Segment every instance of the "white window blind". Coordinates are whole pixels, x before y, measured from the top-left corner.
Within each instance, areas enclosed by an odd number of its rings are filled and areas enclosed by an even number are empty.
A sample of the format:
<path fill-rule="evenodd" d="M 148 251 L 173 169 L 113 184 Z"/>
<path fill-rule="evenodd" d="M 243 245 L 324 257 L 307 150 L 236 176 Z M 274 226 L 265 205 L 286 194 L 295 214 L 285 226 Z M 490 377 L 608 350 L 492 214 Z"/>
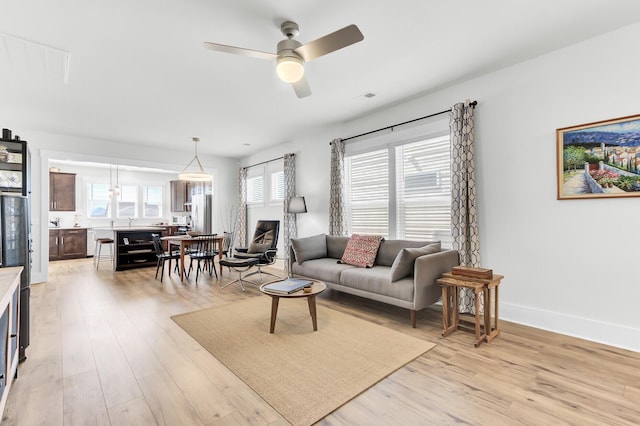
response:
<path fill-rule="evenodd" d="M 449 137 L 445 136 L 403 145 L 396 147 L 396 180 L 397 238 L 413 240 L 440 240 L 443 246 L 451 247 L 451 225 L 450 221 L 451 201 L 451 185 L 450 150 Z"/>
<path fill-rule="evenodd" d="M 264 177 L 262 175 L 253 177 L 247 179 L 247 203 L 250 204 L 264 203 Z"/>
<path fill-rule="evenodd" d="M 284 182 L 284 172 L 283 170 L 271 173 L 271 201 L 283 201 L 285 197 Z"/>
<path fill-rule="evenodd" d="M 388 149 L 351 156 L 345 159 L 346 164 L 348 227 L 350 234 L 358 233 L 382 235 L 388 238 L 389 234 L 388 226 L 389 220 L 389 172 Z"/>

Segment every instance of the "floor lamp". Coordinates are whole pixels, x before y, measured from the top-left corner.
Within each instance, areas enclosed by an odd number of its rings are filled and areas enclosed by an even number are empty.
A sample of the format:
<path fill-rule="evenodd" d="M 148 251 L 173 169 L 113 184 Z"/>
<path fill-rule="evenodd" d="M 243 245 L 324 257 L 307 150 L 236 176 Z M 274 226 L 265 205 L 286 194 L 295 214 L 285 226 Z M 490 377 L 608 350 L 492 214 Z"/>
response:
<path fill-rule="evenodd" d="M 306 213 L 307 211 L 306 205 L 305 198 L 296 196 L 297 197 L 291 197 L 287 205 L 287 213 L 296 215 L 302 213 Z M 288 277 L 291 277 L 291 270 L 289 262 L 289 249 L 285 255 L 287 266 L 287 273 Z M 297 221 L 297 216 L 293 219 Z M 296 228 L 297 231 L 297 225 Z"/>

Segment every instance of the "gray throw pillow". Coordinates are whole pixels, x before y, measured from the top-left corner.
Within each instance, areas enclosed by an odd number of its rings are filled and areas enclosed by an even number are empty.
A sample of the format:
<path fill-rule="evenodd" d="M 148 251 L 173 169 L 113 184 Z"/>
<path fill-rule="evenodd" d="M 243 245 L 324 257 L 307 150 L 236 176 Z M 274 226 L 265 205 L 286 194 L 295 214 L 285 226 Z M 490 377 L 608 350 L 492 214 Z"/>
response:
<path fill-rule="evenodd" d="M 325 234 L 321 234 L 303 238 L 292 239 L 291 242 L 297 263 L 301 263 L 307 260 L 322 258 L 327 257 L 327 247 Z"/>
<path fill-rule="evenodd" d="M 412 274 L 414 269 L 414 265 L 415 259 L 423 255 L 441 252 L 441 242 L 437 242 L 418 248 L 403 248 L 398 254 L 391 267 L 391 281 L 394 282 L 399 280 Z"/>

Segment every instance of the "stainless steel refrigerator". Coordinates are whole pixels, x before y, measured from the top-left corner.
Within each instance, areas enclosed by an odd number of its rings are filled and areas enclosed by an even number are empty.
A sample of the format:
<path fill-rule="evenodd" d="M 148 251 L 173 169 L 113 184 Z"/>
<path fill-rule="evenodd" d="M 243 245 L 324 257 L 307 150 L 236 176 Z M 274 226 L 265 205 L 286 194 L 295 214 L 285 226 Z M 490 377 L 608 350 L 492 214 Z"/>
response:
<path fill-rule="evenodd" d="M 212 198 L 211 194 L 193 194 L 191 202 L 191 229 L 202 234 L 211 234 L 212 230 Z"/>
<path fill-rule="evenodd" d="M 29 343 L 29 310 L 30 288 L 31 256 L 30 222 L 27 197 L 19 195 L 0 195 L 0 267 L 25 266 L 21 275 L 20 292 L 20 310 L 19 361 L 26 359 L 25 350 Z"/>

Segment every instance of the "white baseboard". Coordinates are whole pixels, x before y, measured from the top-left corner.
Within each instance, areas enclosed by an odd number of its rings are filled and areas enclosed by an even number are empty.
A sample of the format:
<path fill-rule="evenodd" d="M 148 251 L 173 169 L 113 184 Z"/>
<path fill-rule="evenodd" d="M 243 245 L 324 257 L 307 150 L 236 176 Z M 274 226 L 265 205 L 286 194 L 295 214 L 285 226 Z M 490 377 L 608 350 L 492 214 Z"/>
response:
<path fill-rule="evenodd" d="M 499 308 L 500 320 L 504 320 L 588 340 L 638 352 L 640 352 L 640 329 L 599 321 L 574 316 L 520 305 L 505 303 L 501 301 Z"/>

